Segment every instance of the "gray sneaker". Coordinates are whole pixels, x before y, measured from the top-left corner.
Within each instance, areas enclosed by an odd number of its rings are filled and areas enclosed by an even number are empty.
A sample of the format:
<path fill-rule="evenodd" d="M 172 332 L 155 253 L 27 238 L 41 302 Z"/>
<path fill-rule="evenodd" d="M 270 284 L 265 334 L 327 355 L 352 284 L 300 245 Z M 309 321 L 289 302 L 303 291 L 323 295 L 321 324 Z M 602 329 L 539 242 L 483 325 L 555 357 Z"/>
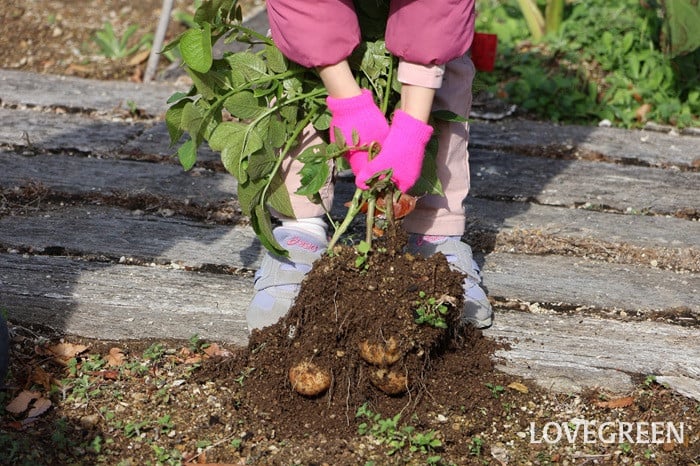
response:
<path fill-rule="evenodd" d="M 454 237 L 410 234 L 409 239 L 408 250 L 413 253 L 419 253 L 426 258 L 438 252 L 443 252 L 452 268 L 466 274 L 463 286 L 465 301 L 462 317 L 463 322 L 481 329 L 490 327 L 493 322 L 493 310 L 487 297 L 480 285 L 482 280 L 480 270 L 473 258 L 470 246 Z"/>
<path fill-rule="evenodd" d="M 249 305 L 246 315 L 249 332 L 255 329 L 260 329 L 274 324 L 287 314 L 293 303 L 299 291 L 301 282 L 306 274 L 311 270 L 313 262 L 320 257 L 326 249 L 327 241 L 309 233 L 294 228 L 278 227 L 272 232 L 280 245 L 289 251 L 289 257 L 285 258 L 267 252 L 262 261 L 260 269 L 255 273 L 254 284 L 255 294 Z"/>

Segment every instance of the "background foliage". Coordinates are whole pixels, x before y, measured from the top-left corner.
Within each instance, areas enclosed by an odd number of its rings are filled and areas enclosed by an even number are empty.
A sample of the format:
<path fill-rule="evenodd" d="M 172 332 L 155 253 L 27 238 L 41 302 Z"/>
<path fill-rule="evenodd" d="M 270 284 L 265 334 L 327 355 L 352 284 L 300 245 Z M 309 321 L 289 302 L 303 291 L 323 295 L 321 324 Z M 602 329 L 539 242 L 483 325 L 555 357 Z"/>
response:
<path fill-rule="evenodd" d="M 538 42 L 533 37 L 517 0 L 477 0 L 477 31 L 496 33 L 499 38 L 499 49 L 495 72 L 479 74 L 480 84 L 538 118 L 556 121 L 592 124 L 607 118 L 614 126 L 637 127 L 649 121 L 683 127 L 700 125 L 700 50 L 673 58 L 663 52 L 662 32 L 664 25 L 663 9 L 658 5 L 632 0 L 609 1 L 605 0 L 570 1 L 565 4 L 558 30 L 548 32 Z M 544 10 L 546 2 L 540 1 L 538 6 Z"/>

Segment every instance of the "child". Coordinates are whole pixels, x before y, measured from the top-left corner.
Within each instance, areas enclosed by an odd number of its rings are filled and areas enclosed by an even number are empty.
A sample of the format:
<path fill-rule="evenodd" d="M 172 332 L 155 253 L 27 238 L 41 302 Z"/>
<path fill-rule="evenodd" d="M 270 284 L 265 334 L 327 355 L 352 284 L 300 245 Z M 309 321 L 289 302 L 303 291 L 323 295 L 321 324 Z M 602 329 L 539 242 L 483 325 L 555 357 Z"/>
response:
<path fill-rule="evenodd" d="M 392 180 L 402 192 L 408 191 L 419 177 L 426 145 L 434 130 L 427 122 L 432 109 L 448 110 L 467 118 L 471 104 L 471 85 L 475 69 L 467 53 L 473 38 L 474 0 L 393 0 L 389 2 L 385 38 L 387 49 L 399 58 L 398 79 L 402 84 L 400 108 L 395 111 L 390 125 L 374 102 L 371 92 L 358 86 L 346 59 L 361 41 L 360 28 L 356 8 L 362 7 L 362 0 L 324 0 L 312 2 L 300 0 L 267 0 L 267 7 L 273 41 L 288 58 L 304 66 L 316 68 L 328 92 L 327 104 L 332 117 L 330 136 L 334 137 L 333 127 L 339 128 L 347 141 L 352 140 L 353 130 L 359 134 L 359 146 L 374 141 L 381 143 L 380 153 L 369 162 L 367 152 L 355 151 L 347 155 L 358 188 L 366 188 L 365 182 L 375 173 L 389 168 L 393 170 Z M 492 324 L 493 314 L 489 301 L 480 286 L 481 276 L 469 246 L 460 240 L 465 228 L 464 200 L 469 190 L 468 129 L 464 123 L 436 123 L 439 140 L 437 161 L 438 175 L 446 196 L 425 196 L 420 199 L 415 210 L 404 219 L 403 227 L 409 234 L 409 250 L 427 256 L 441 251 L 454 268 L 464 273 L 465 305 L 462 314 L 463 321 L 484 329 Z M 327 243 L 327 226 L 322 217 L 332 203 L 334 187 L 329 183 L 320 193 L 324 205 L 314 204 L 305 197 L 291 194 L 296 219 L 281 218 L 282 225 L 274 230 L 275 237 L 290 254 L 286 259 L 267 253 L 255 278 L 255 294 L 246 313 L 250 331 L 273 324 L 286 314 L 294 301 L 303 277 L 325 250 Z M 298 173 L 301 164 L 291 155 L 284 166 L 286 187 L 293 194 L 300 185 Z M 302 135 L 301 147 L 317 143 L 318 136 L 310 132 Z M 380 0 L 364 0 L 377 4 Z"/>

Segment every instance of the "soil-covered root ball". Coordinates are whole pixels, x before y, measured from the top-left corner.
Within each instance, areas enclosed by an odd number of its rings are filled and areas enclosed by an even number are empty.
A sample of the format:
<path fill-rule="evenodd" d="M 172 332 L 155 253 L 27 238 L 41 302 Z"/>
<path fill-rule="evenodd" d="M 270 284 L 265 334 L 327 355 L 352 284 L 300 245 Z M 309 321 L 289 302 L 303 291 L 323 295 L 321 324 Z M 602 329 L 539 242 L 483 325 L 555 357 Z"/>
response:
<path fill-rule="evenodd" d="M 289 380 L 294 390 L 301 395 L 310 396 L 317 396 L 326 392 L 330 386 L 331 382 L 331 377 L 329 373 L 319 367 L 315 363 L 305 360 L 290 368 L 289 373 Z"/>
<path fill-rule="evenodd" d="M 364 361 L 374 366 L 383 367 L 391 365 L 398 361 L 403 355 L 397 340 L 392 336 L 385 341 L 375 342 L 371 342 L 368 340 L 363 340 L 359 345 L 359 349 L 360 355 Z"/>

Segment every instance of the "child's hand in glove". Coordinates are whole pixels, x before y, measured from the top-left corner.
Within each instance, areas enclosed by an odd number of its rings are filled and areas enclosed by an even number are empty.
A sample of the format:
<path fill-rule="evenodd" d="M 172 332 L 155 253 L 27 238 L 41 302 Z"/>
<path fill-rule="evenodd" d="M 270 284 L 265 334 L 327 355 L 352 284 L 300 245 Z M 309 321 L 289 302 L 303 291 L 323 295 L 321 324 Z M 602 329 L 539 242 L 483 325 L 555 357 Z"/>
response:
<path fill-rule="evenodd" d="M 347 145 L 352 146 L 354 130 L 359 136 L 359 146 L 367 146 L 374 142 L 382 144 L 389 131 L 389 126 L 383 114 L 375 103 L 371 92 L 367 90 L 362 90 L 362 94 L 355 97 L 337 99 L 329 96 L 326 101 L 332 116 L 330 128 L 330 142 L 335 142 L 335 127 L 340 129 Z M 351 150 L 345 155 L 355 175 L 361 172 L 369 162 L 368 151 Z"/>
<path fill-rule="evenodd" d="M 356 175 L 356 185 L 362 189 L 367 189 L 366 181 L 378 172 L 388 169 L 393 169 L 392 180 L 401 192 L 406 193 L 416 182 L 420 175 L 426 146 L 433 132 L 433 128 L 425 123 L 398 109 L 394 114 L 389 132 L 381 147 L 379 154 L 362 168 Z"/>

